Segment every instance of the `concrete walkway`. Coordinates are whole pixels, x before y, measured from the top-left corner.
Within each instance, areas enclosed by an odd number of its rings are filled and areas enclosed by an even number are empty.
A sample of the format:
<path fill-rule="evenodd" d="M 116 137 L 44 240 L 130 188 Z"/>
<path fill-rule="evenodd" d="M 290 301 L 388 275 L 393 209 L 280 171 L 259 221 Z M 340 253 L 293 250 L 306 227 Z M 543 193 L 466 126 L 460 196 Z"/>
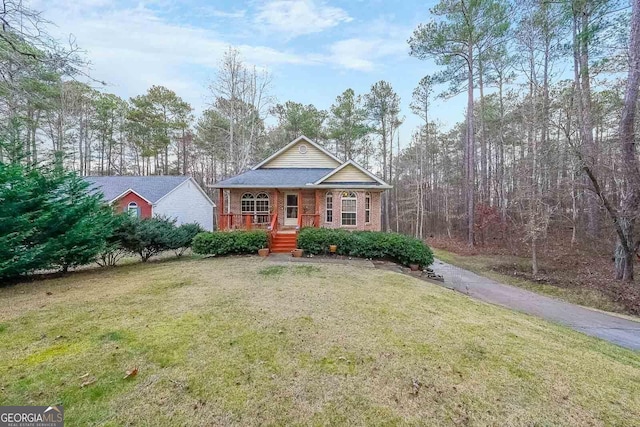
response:
<path fill-rule="evenodd" d="M 496 304 L 565 325 L 583 333 L 600 338 L 633 350 L 640 350 L 640 322 L 593 310 L 512 286 L 500 283 L 455 266 L 436 260 L 431 268 L 438 274 L 443 276 L 445 280 L 444 286 L 484 301 Z"/>

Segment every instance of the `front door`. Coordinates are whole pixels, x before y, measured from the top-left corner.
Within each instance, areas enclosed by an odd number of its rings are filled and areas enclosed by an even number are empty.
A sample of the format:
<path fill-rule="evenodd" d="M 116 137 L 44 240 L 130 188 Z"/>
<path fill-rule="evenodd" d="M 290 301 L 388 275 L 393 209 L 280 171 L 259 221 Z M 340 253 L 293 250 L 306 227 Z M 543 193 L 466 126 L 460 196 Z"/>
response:
<path fill-rule="evenodd" d="M 284 225 L 294 226 L 297 225 L 298 211 L 298 193 L 285 193 L 285 214 Z"/>

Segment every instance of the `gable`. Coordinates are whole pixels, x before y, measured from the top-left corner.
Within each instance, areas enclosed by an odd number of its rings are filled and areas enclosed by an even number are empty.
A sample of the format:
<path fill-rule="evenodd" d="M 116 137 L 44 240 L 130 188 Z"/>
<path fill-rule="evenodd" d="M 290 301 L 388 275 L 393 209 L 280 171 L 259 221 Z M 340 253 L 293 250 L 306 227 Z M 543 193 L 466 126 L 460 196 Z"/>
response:
<path fill-rule="evenodd" d="M 333 182 L 357 182 L 376 183 L 376 181 L 369 176 L 353 165 L 349 164 L 322 182 L 324 183 Z"/>
<path fill-rule="evenodd" d="M 294 144 L 290 146 L 265 163 L 259 166 L 261 168 L 337 168 L 341 163 L 327 154 L 305 139 L 301 139 Z"/>

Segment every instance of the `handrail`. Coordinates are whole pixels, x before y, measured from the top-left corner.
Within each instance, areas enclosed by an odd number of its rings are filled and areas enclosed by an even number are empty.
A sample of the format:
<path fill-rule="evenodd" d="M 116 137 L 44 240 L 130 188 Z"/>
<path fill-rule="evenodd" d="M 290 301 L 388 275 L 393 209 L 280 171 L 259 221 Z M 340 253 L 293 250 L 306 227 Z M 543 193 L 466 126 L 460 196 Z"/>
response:
<path fill-rule="evenodd" d="M 271 231 L 276 231 L 277 229 L 278 222 L 277 221 L 277 214 L 276 212 L 273 216 L 271 221 L 270 226 L 269 225 Z"/>

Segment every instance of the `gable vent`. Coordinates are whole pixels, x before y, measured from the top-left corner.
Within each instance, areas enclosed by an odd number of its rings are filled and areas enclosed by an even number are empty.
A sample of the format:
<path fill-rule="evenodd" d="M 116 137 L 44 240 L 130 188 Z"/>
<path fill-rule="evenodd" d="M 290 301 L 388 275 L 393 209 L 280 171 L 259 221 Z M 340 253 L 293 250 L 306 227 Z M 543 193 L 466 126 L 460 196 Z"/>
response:
<path fill-rule="evenodd" d="M 306 154 L 307 152 L 307 146 L 303 144 L 301 144 L 300 146 L 299 144 L 299 149 L 298 149 L 300 154 Z"/>

